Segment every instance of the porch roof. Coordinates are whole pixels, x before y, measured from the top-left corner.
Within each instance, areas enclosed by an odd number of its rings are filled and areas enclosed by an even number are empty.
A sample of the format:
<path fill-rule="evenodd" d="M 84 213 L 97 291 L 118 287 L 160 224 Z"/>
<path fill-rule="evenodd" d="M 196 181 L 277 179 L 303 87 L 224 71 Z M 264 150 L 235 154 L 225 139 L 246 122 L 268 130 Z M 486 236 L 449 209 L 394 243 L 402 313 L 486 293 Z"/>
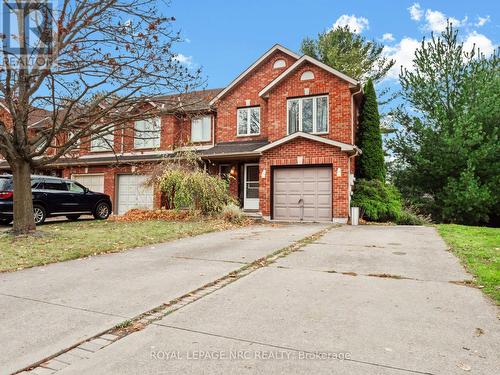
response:
<path fill-rule="evenodd" d="M 229 157 L 233 156 L 235 157 L 242 156 L 255 155 L 259 155 L 259 152 L 255 151 L 270 143 L 266 140 L 261 140 L 259 141 L 248 141 L 224 142 L 216 144 L 215 146 L 209 149 L 201 151 L 200 154 L 203 158 L 220 157 Z"/>

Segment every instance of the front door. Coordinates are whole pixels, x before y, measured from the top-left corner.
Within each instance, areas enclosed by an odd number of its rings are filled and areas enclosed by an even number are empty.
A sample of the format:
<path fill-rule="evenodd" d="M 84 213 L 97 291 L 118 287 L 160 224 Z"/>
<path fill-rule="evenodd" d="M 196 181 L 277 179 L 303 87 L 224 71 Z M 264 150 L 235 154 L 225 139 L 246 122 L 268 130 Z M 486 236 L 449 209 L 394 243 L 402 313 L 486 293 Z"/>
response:
<path fill-rule="evenodd" d="M 245 164 L 244 171 L 244 209 L 249 210 L 258 210 L 259 208 L 259 164 Z"/>

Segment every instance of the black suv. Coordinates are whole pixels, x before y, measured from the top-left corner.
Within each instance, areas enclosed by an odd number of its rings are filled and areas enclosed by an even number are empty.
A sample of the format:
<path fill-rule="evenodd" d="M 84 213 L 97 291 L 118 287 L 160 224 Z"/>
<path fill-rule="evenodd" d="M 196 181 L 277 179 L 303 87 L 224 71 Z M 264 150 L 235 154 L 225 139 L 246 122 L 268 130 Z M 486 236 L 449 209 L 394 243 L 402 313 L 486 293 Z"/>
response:
<path fill-rule="evenodd" d="M 38 225 L 43 223 L 47 217 L 60 216 L 65 216 L 70 220 L 76 220 L 83 214 L 92 214 L 95 219 L 107 219 L 111 213 L 112 207 L 111 201 L 108 195 L 91 191 L 77 182 L 70 180 L 47 176 L 31 176 L 33 207 L 35 222 Z M 13 219 L 13 184 L 11 175 L 0 175 L 0 224 L 8 225 Z"/>

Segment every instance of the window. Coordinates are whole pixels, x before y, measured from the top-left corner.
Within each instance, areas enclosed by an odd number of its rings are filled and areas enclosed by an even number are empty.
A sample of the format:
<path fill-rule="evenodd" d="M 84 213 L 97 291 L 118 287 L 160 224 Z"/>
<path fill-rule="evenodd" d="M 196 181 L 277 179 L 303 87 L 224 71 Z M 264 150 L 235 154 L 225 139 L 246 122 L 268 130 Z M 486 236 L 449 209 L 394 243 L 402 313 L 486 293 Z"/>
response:
<path fill-rule="evenodd" d="M 69 191 L 75 193 L 84 193 L 85 191 L 85 189 L 79 184 L 75 182 L 66 182 L 68 192 Z"/>
<path fill-rule="evenodd" d="M 156 148 L 160 146 L 160 132 L 161 134 L 160 119 L 155 117 L 154 119 L 140 120 L 135 122 L 135 127 L 134 148 L 138 149 L 151 148 Z"/>
<path fill-rule="evenodd" d="M 42 180 L 38 179 L 32 179 L 31 182 L 31 188 L 37 190 L 35 189 L 39 189 L 44 186 L 41 186 L 42 182 Z"/>
<path fill-rule="evenodd" d="M 66 191 L 67 191 L 67 186 L 60 181 L 58 180 L 44 180 L 46 181 L 42 184 L 39 185 L 43 185 L 43 189 L 46 190 Z"/>
<path fill-rule="evenodd" d="M 103 131 L 104 134 L 96 134 L 92 135 L 91 146 L 91 151 L 95 152 L 104 151 L 110 151 L 113 149 L 114 141 L 114 128 L 110 128 Z"/>
<path fill-rule="evenodd" d="M 78 139 L 76 139 L 73 145 L 73 149 L 78 149 L 80 146 L 81 142 L 80 138 Z M 77 133 L 77 131 L 69 131 L 67 141 L 70 141 Z"/>
<path fill-rule="evenodd" d="M 191 142 L 202 142 L 211 140 L 211 116 L 206 116 L 192 119 L 191 126 Z"/>
<path fill-rule="evenodd" d="M 260 135 L 260 107 L 250 107 L 248 108 L 239 108 L 237 111 L 237 136 L 245 136 Z"/>
<path fill-rule="evenodd" d="M 328 96 L 317 96 L 315 97 L 309 97 L 290 99 L 287 101 L 288 123 L 288 134 L 291 134 L 300 131 L 308 133 L 328 133 Z"/>
<path fill-rule="evenodd" d="M 276 69 L 282 68 L 286 67 L 286 63 L 285 60 L 281 59 L 279 59 L 275 61 L 273 65 L 273 68 Z"/>
<path fill-rule="evenodd" d="M 219 177 L 224 180 L 229 181 L 231 174 L 231 165 L 227 164 L 220 164 L 219 167 Z"/>
<path fill-rule="evenodd" d="M 302 81 L 309 80 L 313 80 L 314 78 L 314 73 L 311 71 L 304 71 L 301 76 L 300 79 Z"/>

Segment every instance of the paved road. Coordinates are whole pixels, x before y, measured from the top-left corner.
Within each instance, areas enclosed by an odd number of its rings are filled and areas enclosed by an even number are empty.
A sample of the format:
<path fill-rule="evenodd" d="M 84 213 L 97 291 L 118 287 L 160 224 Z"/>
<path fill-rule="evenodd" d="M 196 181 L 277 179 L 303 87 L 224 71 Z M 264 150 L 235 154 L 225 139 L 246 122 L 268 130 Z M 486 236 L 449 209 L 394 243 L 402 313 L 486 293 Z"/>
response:
<path fill-rule="evenodd" d="M 244 265 L 316 232 L 324 227 L 319 225 L 307 225 L 275 226 L 265 225 L 203 235 L 154 246 L 150 246 L 121 253 L 98 256 L 88 259 L 71 261 L 0 275 L 0 374 L 15 371 L 112 327 L 121 322 L 187 293 Z"/>
<path fill-rule="evenodd" d="M 334 229 L 317 241 L 267 267 L 262 268 L 171 314 L 159 321 L 96 352 L 87 360 L 77 361 L 57 374 L 139 374 L 196 373 L 357 374 L 495 374 L 499 369 L 500 336 L 497 309 L 479 290 L 449 282 L 470 279 L 433 228 L 359 226 Z M 339 360 L 334 357 L 349 357 L 349 360 Z M 236 359 L 226 359 L 231 355 L 236 355 Z"/>

